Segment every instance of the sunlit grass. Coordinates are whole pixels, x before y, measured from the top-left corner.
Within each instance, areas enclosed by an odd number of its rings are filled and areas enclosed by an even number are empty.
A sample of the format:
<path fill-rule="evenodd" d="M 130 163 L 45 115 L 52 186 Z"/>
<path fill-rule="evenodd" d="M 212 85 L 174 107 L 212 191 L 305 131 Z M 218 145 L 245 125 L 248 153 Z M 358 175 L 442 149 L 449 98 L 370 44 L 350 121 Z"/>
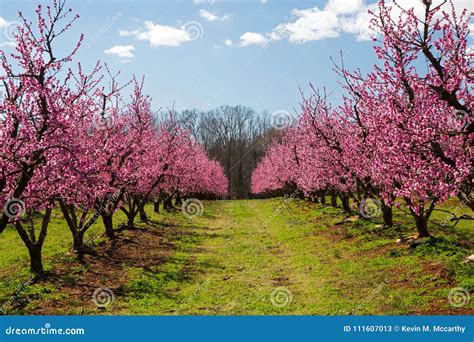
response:
<path fill-rule="evenodd" d="M 285 200 L 280 198 L 264 200 L 204 201 L 204 212 L 200 217 L 188 219 L 179 211 L 155 214 L 150 206 L 146 208 L 149 218 L 155 225 L 175 228 L 160 238 L 160 243 L 172 246 L 171 252 L 163 261 L 151 260 L 146 267 L 130 265 L 123 268 L 125 283 L 112 284 L 116 291 L 116 303 L 105 311 L 110 314 L 189 314 L 193 315 L 214 314 L 232 315 L 239 314 L 317 314 L 321 315 L 352 314 L 403 314 L 423 312 L 436 313 L 436 310 L 452 310 L 446 299 L 451 287 L 463 287 L 472 291 L 474 275 L 472 266 L 462 262 L 466 256 L 473 253 L 472 245 L 463 242 L 472 241 L 472 230 L 467 221 L 462 221 L 454 228 L 442 228 L 430 222 L 430 228 L 436 238 L 414 249 L 395 242 L 398 237 L 416 234 L 410 217 L 401 211 L 395 213 L 396 228 L 389 230 L 382 229 L 378 221 L 358 220 L 340 225 L 344 217 L 338 208 L 325 207 L 300 200 Z M 29 278 L 27 252 L 15 231 L 10 228 L 0 236 L 0 302 L 5 303 Z M 45 268 L 52 273 L 65 260 L 71 260 L 70 279 L 62 279 L 73 287 L 88 270 L 85 264 L 74 263 L 75 257 L 71 250 L 71 234 L 63 221 L 60 213 L 55 211 L 44 247 Z M 50 283 L 29 285 L 21 291 L 20 306 L 16 313 L 34 312 L 45 302 L 75 302 L 73 295 L 64 293 Z M 79 304 L 57 309 L 57 314 L 90 314 L 98 312 L 92 303 Z M 109 243 L 102 236 L 102 225 L 98 221 L 91 229 L 86 240 L 97 245 Z M 279 306 L 272 303 L 272 293 L 283 289 L 290 294 L 286 304 Z M 433 221 L 442 221 L 447 213 L 435 212 Z M 115 226 L 125 221 L 125 216 L 117 212 Z M 137 223 L 140 228 L 153 229 L 144 223 Z M 452 208 L 457 206 L 456 199 L 447 204 Z M 142 250 L 145 256 L 150 251 Z"/>

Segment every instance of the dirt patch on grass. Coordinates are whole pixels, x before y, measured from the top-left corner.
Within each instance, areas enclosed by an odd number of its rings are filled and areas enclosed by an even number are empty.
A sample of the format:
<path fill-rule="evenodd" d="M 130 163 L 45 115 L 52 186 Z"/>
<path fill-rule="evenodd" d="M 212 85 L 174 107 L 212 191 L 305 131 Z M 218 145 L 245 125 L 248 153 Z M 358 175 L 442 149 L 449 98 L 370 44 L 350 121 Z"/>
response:
<path fill-rule="evenodd" d="M 427 307 L 414 311 L 413 314 L 428 315 L 474 315 L 474 308 L 469 307 L 469 302 L 459 307 L 451 306 L 447 297 L 440 297 L 442 298 L 437 298 L 429 303 Z M 444 279 L 448 282 L 448 286 L 434 288 L 433 290 L 439 290 L 443 288 L 448 292 L 453 288 L 456 287 L 454 283 L 455 279 L 450 275 L 446 266 L 441 262 L 425 262 L 422 268 L 424 274 L 429 274 L 438 279 Z M 472 299 L 472 293 L 471 295 L 471 301 Z"/>
<path fill-rule="evenodd" d="M 272 279 L 272 285 L 275 286 L 285 286 L 290 284 L 289 279 L 289 277 L 285 276 L 279 276 Z"/>
<path fill-rule="evenodd" d="M 307 236 L 321 236 L 326 238 L 332 242 L 335 243 L 345 240 L 349 241 L 355 239 L 355 237 L 349 234 L 347 230 L 341 225 L 335 225 L 333 226 L 327 227 L 323 227 L 314 231 L 310 232 Z"/>
<path fill-rule="evenodd" d="M 452 283 L 454 279 L 450 276 L 447 268 L 443 263 L 439 262 L 427 262 L 423 264 L 423 273 L 427 274 L 431 274 L 439 278 L 445 279 Z"/>

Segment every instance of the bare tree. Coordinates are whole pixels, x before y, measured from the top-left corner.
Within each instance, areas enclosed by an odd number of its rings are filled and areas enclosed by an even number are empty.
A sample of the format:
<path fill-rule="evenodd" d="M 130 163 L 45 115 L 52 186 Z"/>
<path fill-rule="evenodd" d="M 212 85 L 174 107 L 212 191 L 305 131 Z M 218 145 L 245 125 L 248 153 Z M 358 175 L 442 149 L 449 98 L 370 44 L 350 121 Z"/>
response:
<path fill-rule="evenodd" d="M 176 120 L 185 128 L 191 132 L 192 136 L 204 146 L 210 157 L 217 160 L 224 166 L 229 182 L 229 198 L 248 198 L 250 194 L 250 180 L 251 174 L 257 163 L 262 156 L 266 147 L 279 132 L 272 128 L 268 112 L 257 113 L 251 108 L 238 105 L 236 106 L 222 106 L 206 112 L 195 110 L 186 110 L 174 114 Z"/>

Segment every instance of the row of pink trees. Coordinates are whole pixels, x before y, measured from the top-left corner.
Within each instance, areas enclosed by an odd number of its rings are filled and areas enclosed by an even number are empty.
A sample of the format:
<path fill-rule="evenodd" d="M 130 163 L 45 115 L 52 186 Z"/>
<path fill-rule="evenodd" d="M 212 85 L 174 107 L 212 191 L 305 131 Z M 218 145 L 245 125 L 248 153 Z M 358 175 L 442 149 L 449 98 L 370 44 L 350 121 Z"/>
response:
<path fill-rule="evenodd" d="M 413 217 L 420 237 L 429 236 L 427 222 L 436 205 L 451 196 L 456 196 L 473 209 L 473 160 L 472 156 L 473 134 L 472 110 L 474 106 L 474 72 L 472 67 L 474 52 L 468 48 L 469 24 L 473 14 L 455 9 L 451 1 L 435 7 L 430 0 L 423 0 L 424 14 L 416 16 L 414 9 L 402 9 L 396 1 L 389 5 L 380 0 L 377 13 L 372 13 L 372 28 L 380 34 L 374 49 L 380 62 L 365 76 L 359 71 L 347 71 L 342 60 L 334 69 L 342 78 L 347 93 L 341 106 L 332 107 L 324 94 L 317 92 L 302 101 L 302 113 L 297 125 L 288 129 L 284 136 L 267 150 L 267 154 L 252 176 L 253 192 L 258 193 L 281 188 L 292 183 L 310 196 L 323 196 L 328 193 L 340 196 L 344 209 L 350 212 L 349 199 L 353 200 L 358 206 L 367 198 L 376 198 L 380 203 L 385 224 L 392 225 L 392 205 L 398 205 L 397 197 L 405 202 Z"/>
<path fill-rule="evenodd" d="M 54 48 L 57 42 L 79 17 L 66 8 L 63 1 L 55 0 L 52 6 L 37 6 L 36 28 L 20 12 L 21 25 L 17 28 L 15 53 L 0 52 L 2 96 L 0 103 L 0 204 L 4 209 L 0 219 L 0 233 L 11 223 L 29 251 L 31 270 L 38 275 L 44 274 L 41 254 L 53 208 L 60 207 L 72 235 L 74 248 L 80 255 L 93 251 L 84 244 L 84 233 L 100 217 L 104 225 L 105 234 L 111 239 L 115 238 L 112 216 L 119 210 L 124 211 L 128 219 L 127 225 L 132 225 L 138 213 L 144 215 L 144 205 L 161 194 L 178 192 L 183 196 L 201 193 L 223 195 L 227 192 L 227 181 L 221 166 L 208 158 L 201 146 L 191 139 L 188 133 L 175 124 L 171 116 L 166 122 L 156 123 L 151 108 L 151 99 L 143 93 L 143 81 L 133 80 L 121 87 L 107 69 L 98 63 L 89 75 L 84 72 L 80 63 L 73 72 L 72 60 L 82 41 L 82 35 L 70 54 L 58 56 Z M 124 92 L 131 88 L 131 95 L 125 97 Z"/>

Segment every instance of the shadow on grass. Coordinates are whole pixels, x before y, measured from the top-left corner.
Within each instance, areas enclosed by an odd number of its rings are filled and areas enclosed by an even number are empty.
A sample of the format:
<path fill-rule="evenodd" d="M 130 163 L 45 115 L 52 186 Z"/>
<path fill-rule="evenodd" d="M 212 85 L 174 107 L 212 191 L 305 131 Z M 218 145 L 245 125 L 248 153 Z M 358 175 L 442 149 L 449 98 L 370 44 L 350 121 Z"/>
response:
<path fill-rule="evenodd" d="M 65 314 L 91 314 L 105 311 L 95 305 L 92 297 L 95 290 L 101 288 L 109 288 L 115 296 L 115 304 L 106 308 L 107 313 L 112 313 L 124 308 L 127 304 L 128 298 L 138 298 L 149 295 L 157 297 L 165 296 L 173 297 L 173 291 L 169 290 L 175 284 L 192 280 L 194 276 L 214 266 L 196 262 L 196 255 L 204 251 L 197 246 L 201 240 L 210 237 L 203 227 L 192 227 L 183 225 L 178 222 L 165 224 L 160 221 L 151 221 L 146 223 L 142 222 L 131 228 L 118 232 L 116 241 L 111 242 L 104 240 L 95 246 L 98 257 L 86 255 L 81 263 L 71 251 L 48 262 L 48 269 L 53 269 L 44 280 L 32 281 L 28 280 L 14 288 L 13 294 L 3 297 L 7 300 L 0 304 L 4 314 L 40 314 L 44 315 Z"/>

